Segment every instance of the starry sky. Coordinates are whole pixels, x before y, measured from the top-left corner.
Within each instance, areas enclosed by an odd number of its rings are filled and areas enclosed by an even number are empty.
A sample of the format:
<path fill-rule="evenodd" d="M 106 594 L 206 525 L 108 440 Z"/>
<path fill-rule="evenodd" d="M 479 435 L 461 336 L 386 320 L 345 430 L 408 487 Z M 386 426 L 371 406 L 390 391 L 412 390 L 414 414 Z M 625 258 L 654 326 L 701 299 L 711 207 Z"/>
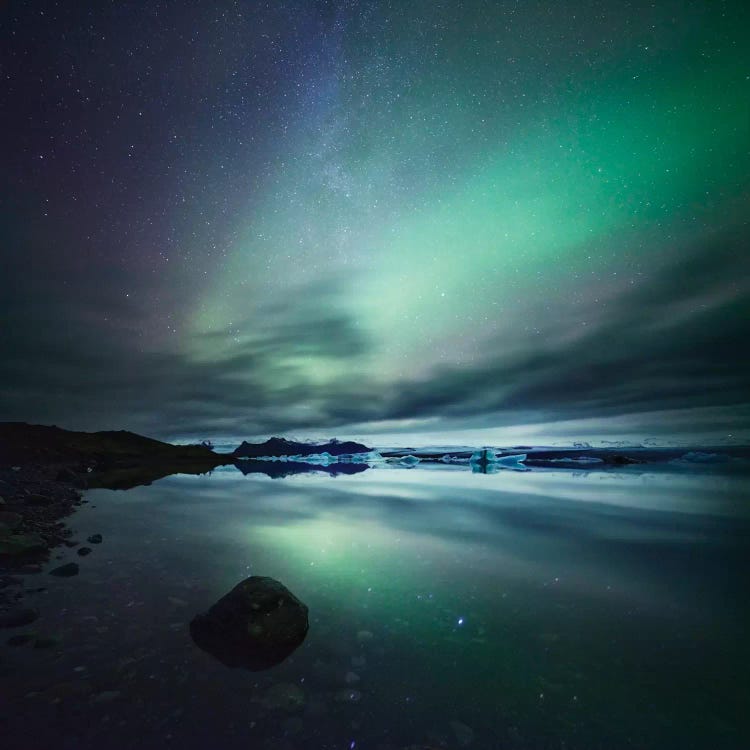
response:
<path fill-rule="evenodd" d="M 359 437 L 379 444 L 604 441 L 720 442 L 750 440 L 750 12 L 745 2 L 475 0 L 224 2 L 10 2 L 0 8 L 2 202 L 0 206 L 0 417 L 84 429 L 129 429 L 168 439 L 286 435 Z"/>

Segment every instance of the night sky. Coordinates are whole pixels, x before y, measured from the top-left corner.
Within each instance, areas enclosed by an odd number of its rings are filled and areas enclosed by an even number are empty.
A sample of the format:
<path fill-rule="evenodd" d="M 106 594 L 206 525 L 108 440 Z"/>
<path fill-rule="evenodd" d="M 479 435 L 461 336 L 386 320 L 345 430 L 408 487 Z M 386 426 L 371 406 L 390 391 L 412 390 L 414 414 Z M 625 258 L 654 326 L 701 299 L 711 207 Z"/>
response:
<path fill-rule="evenodd" d="M 512 442 L 588 440 L 736 441 L 750 438 L 750 5 L 746 2 L 535 1 L 249 2 L 10 2 L 0 8 L 2 202 L 0 206 L 0 417 L 84 429 L 129 429 L 164 438 L 288 435 L 358 437 L 386 443 Z"/>

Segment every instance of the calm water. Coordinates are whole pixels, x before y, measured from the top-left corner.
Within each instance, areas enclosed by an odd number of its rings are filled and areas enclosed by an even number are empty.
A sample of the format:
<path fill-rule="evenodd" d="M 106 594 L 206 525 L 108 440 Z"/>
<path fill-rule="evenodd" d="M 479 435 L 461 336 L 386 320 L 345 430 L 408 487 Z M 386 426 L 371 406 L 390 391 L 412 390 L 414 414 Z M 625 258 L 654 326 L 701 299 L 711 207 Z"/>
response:
<path fill-rule="evenodd" d="M 59 648 L 0 647 L 1 744 L 3 748 L 186 747 L 385 750 L 413 745 L 440 748 L 748 748 L 750 666 L 748 584 L 750 508 L 747 478 L 713 471 L 519 472 L 477 475 L 460 466 L 412 469 L 371 469 L 349 477 L 308 474 L 278 479 L 226 469 L 204 477 L 176 476 L 130 491 L 95 490 L 70 522 L 79 540 L 98 531 L 105 539 L 86 559 L 67 549 L 50 567 L 72 559 L 82 565 L 79 577 L 27 576 L 27 586 L 47 588 L 25 598 L 43 613 L 35 625 L 1 635 L 32 631 L 60 638 Z M 253 574 L 277 577 L 310 607 L 310 630 L 304 643 L 286 662 L 263 673 L 228 669 L 192 644 L 187 624 L 242 579 Z"/>

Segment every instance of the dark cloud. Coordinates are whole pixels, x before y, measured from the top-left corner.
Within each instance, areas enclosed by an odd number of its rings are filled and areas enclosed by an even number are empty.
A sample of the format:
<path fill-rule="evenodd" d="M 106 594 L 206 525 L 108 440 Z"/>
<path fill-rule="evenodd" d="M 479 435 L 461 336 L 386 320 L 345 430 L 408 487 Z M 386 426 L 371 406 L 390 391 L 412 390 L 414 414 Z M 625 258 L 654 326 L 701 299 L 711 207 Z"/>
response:
<path fill-rule="evenodd" d="M 62 290 L 33 294 L 19 281 L 4 277 L 4 325 L 0 333 L 0 415 L 5 419 L 23 419 L 88 428 L 127 427 L 161 435 L 198 434 L 252 434 L 307 429 L 328 431 L 344 425 L 371 421 L 438 417 L 445 424 L 485 427 L 523 422 L 612 417 L 671 409 L 744 405 L 750 388 L 750 354 L 743 342 L 749 340 L 750 256 L 743 236 L 734 234 L 697 246 L 638 286 L 617 296 L 599 318 L 590 320 L 570 339 L 563 320 L 551 328 L 560 334 L 507 349 L 501 339 L 487 343 L 488 359 L 473 366 L 444 368 L 418 380 L 395 381 L 385 392 L 367 375 L 349 373 L 351 357 L 368 352 L 368 342 L 351 318 L 312 302 L 322 290 L 301 290 L 297 305 L 279 304 L 264 310 L 257 324 L 246 320 L 240 328 L 251 331 L 238 342 L 232 330 L 196 335 L 192 342 L 197 352 L 210 343 L 220 354 L 202 361 L 181 351 L 143 351 L 139 345 L 136 307 L 124 302 L 116 312 L 103 287 L 76 303 Z M 322 383 L 311 383 L 284 362 L 288 357 L 322 357 L 340 371 Z M 103 315 L 131 320 L 131 327 L 112 328 L 100 322 Z"/>
<path fill-rule="evenodd" d="M 530 339 L 525 347 L 514 347 L 512 356 L 506 356 L 502 340 L 490 346 L 497 354 L 479 367 L 445 369 L 420 382 L 403 385 L 387 414 L 392 418 L 438 415 L 449 417 L 467 417 L 483 413 L 499 413 L 502 421 L 518 419 L 519 414 L 536 413 L 541 421 L 603 417 L 659 410 L 745 404 L 750 390 L 750 353 L 740 342 L 750 339 L 750 253 L 744 234 L 720 237 L 699 247 L 686 249 L 683 257 L 664 267 L 638 286 L 615 297 L 604 314 L 580 327 L 572 342 L 565 327 L 574 321 L 557 323 L 559 338 Z"/>

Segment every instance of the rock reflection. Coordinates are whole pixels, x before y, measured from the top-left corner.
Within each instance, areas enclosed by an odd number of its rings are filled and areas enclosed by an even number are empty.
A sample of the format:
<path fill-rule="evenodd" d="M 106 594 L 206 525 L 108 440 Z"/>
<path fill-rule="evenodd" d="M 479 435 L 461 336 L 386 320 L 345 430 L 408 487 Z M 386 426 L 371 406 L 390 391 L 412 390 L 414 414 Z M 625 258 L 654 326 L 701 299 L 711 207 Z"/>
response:
<path fill-rule="evenodd" d="M 262 474 L 272 478 L 284 478 L 293 475 L 322 472 L 332 476 L 343 475 L 352 475 L 366 471 L 370 466 L 365 463 L 352 463 L 338 462 L 330 464 L 316 464 L 304 462 L 284 461 L 266 461 L 253 460 L 249 461 L 236 461 L 234 465 L 243 475 Z"/>

